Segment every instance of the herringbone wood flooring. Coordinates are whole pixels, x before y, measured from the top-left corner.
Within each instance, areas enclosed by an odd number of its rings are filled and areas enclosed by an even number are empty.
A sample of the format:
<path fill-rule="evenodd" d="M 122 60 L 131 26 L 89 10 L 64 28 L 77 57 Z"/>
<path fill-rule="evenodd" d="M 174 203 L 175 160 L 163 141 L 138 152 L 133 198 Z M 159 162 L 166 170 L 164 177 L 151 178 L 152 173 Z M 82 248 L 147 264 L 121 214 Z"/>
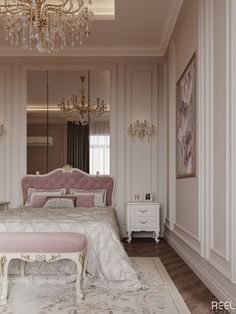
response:
<path fill-rule="evenodd" d="M 214 296 L 195 274 L 188 266 L 171 247 L 163 238 L 157 245 L 154 240 L 150 238 L 134 238 L 129 245 L 125 238 L 123 242 L 126 251 L 129 256 L 142 256 L 151 257 L 155 256 L 159 257 L 166 268 L 170 276 L 178 289 L 189 309 L 191 313 L 203 314 L 212 313 L 211 308 L 211 302 L 217 300 Z M 227 313 L 226 311 L 220 313 Z"/>

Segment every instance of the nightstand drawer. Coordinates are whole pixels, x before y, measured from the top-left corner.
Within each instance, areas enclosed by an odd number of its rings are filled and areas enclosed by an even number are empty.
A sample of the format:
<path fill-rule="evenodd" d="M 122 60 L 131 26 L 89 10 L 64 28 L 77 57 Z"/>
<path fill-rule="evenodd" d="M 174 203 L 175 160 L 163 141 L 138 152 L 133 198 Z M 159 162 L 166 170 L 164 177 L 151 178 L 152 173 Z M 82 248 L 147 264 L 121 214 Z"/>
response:
<path fill-rule="evenodd" d="M 156 221 L 155 217 L 139 217 L 135 216 L 137 217 L 131 217 L 131 226 L 135 228 L 146 230 L 150 229 L 150 228 L 154 230 Z"/>
<path fill-rule="evenodd" d="M 156 206 L 154 205 L 136 205 L 131 207 L 131 216 L 156 216 Z"/>

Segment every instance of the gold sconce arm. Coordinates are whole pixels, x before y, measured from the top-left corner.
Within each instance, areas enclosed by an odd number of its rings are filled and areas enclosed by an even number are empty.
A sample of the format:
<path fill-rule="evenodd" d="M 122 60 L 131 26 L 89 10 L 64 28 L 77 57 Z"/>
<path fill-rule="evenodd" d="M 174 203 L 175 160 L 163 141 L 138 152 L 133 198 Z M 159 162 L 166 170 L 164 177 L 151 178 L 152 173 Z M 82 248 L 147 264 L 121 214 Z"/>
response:
<path fill-rule="evenodd" d="M 7 131 L 4 125 L 2 123 L 0 126 L 0 137 L 6 134 L 7 132 Z"/>
<path fill-rule="evenodd" d="M 148 124 L 146 120 L 145 120 L 142 122 L 138 120 L 132 125 L 131 123 L 130 126 L 128 128 L 128 134 L 133 137 L 136 136 L 140 138 L 141 139 L 145 137 L 146 136 L 150 137 L 149 138 L 155 133 L 155 129 L 153 124 L 151 125 Z"/>

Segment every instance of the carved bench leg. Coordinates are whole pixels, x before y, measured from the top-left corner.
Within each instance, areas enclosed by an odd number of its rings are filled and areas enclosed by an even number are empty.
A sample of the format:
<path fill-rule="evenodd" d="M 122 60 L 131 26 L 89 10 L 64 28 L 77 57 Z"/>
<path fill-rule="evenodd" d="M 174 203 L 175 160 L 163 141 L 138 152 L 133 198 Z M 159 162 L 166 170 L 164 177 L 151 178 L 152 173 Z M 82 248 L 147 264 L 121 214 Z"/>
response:
<path fill-rule="evenodd" d="M 86 268 L 88 255 L 87 253 L 87 249 L 85 249 L 82 254 L 83 254 L 82 269 L 82 280 L 85 280 L 86 276 Z"/>
<path fill-rule="evenodd" d="M 2 304 L 2 305 L 7 303 L 8 291 L 8 268 L 10 260 L 9 258 L 8 260 L 6 256 L 1 256 L 0 259 L 1 275 L 3 276 L 2 285 L 2 291 L 0 300 L 0 304 Z"/>
<path fill-rule="evenodd" d="M 77 267 L 77 271 L 76 288 L 77 298 L 78 302 L 81 302 L 84 297 L 81 289 L 81 285 L 82 277 L 84 266 L 84 259 L 85 255 L 82 253 L 80 253 L 74 260 L 76 263 Z"/>

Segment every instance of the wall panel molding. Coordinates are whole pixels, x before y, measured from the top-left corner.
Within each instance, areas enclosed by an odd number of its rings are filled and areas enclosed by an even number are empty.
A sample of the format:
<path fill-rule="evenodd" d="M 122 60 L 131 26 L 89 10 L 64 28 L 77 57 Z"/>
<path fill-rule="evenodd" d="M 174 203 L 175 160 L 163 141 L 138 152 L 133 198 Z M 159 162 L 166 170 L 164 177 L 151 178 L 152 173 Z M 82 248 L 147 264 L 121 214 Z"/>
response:
<path fill-rule="evenodd" d="M 144 193 L 149 191 L 154 193 L 156 200 L 159 200 L 158 177 L 158 136 L 158 113 L 157 76 L 158 70 L 156 65 L 133 65 L 127 64 L 125 78 L 126 84 L 125 88 L 126 94 L 126 116 L 125 130 L 126 136 L 126 200 L 133 200 L 135 193 Z M 146 119 L 149 124 L 153 123 L 157 132 L 149 139 L 146 137 L 142 139 L 130 137 L 127 132 L 128 126 L 138 120 L 142 121 Z M 137 180 L 138 176 L 142 177 L 142 180 Z"/>
<path fill-rule="evenodd" d="M 173 230 L 174 226 L 175 219 L 176 203 L 176 155 L 175 149 L 176 133 L 175 129 L 176 127 L 176 120 L 175 116 L 176 112 L 176 94 L 175 90 L 176 74 L 175 67 L 176 69 L 175 60 L 175 45 L 173 39 L 169 45 L 168 66 L 168 81 L 169 91 L 168 96 L 169 108 L 168 117 L 169 125 L 168 123 L 169 132 L 168 137 L 169 147 L 169 175 L 168 179 L 169 199 L 169 217 L 170 229 Z"/>
<path fill-rule="evenodd" d="M 159 91 L 158 99 L 158 125 L 157 134 L 159 139 L 158 142 L 158 152 L 159 157 L 158 162 L 159 162 L 158 167 L 158 180 L 159 200 L 162 205 L 161 216 L 161 221 L 164 221 L 161 225 L 161 237 L 164 233 L 164 223 L 167 216 L 167 206 L 168 201 L 167 199 L 168 177 L 168 154 L 167 150 L 168 146 L 168 138 L 167 133 L 168 135 L 167 124 L 168 113 L 167 92 L 167 70 L 166 63 L 162 63 L 158 65 L 158 83 L 157 81 L 158 86 L 157 90 Z"/>
<path fill-rule="evenodd" d="M 230 281 L 225 278 L 225 275 L 216 272 L 214 265 L 208 265 L 205 259 L 204 259 L 198 254 L 189 246 L 184 244 L 171 230 L 167 228 L 166 231 L 166 237 L 168 242 L 182 258 L 191 268 L 216 297 L 223 302 L 227 301 L 231 301 L 233 307 L 236 307 L 236 298 L 235 296 L 236 288 Z"/>
<path fill-rule="evenodd" d="M 193 234 L 181 226 L 175 223 L 174 225 L 173 234 L 174 234 L 189 246 L 199 254 L 200 254 L 200 243 L 198 237 L 197 237 Z"/>
<path fill-rule="evenodd" d="M 12 129 L 12 66 L 8 65 L 0 65 L 0 124 L 3 124 L 5 126 L 7 133 L 0 137 L 0 161 L 1 159 L 0 168 L 1 177 L 0 180 L 0 199 L 6 201 L 11 201 L 13 192 L 12 181 L 12 166 L 11 162 L 12 158 L 12 136 L 13 138 Z"/>
<path fill-rule="evenodd" d="M 230 218 L 229 193 L 226 194 L 225 212 L 226 222 L 226 234 L 225 253 L 214 245 L 214 219 L 215 215 L 214 192 L 214 181 L 220 178 L 215 178 L 214 167 L 214 104 L 214 40 L 214 19 L 213 15 L 215 2 L 211 0 L 201 0 L 199 4 L 199 49 L 198 54 L 199 74 L 199 166 L 199 183 L 198 187 L 199 193 L 200 234 L 201 246 L 201 256 L 206 258 L 209 263 L 226 277 L 230 278 L 230 267 L 229 263 L 230 253 Z M 230 105 L 229 90 L 226 89 L 226 189 L 229 189 L 230 179 L 230 142 L 229 144 L 230 126 L 229 122 L 230 116 Z M 226 84 L 229 83 L 230 66 L 229 59 L 229 28 L 228 21 L 229 9 L 227 6 L 227 12 L 226 21 L 227 25 L 226 30 Z"/>
<path fill-rule="evenodd" d="M 200 0 L 198 6 L 198 40 L 197 63 L 197 77 L 198 99 L 197 97 L 198 111 L 197 115 L 198 117 L 198 125 L 197 123 L 198 131 L 198 194 L 198 231 L 199 239 L 201 246 L 201 256 L 204 257 L 205 255 L 205 183 L 206 185 L 205 178 L 205 147 L 205 105 L 207 102 L 208 93 L 208 89 L 206 84 L 208 84 L 207 77 L 207 70 L 205 70 L 205 62 L 207 65 L 209 61 L 208 58 L 209 57 L 205 51 L 205 45 L 208 45 L 209 41 L 207 37 L 209 32 L 205 32 L 205 16 L 207 9 L 205 0 Z"/>
<path fill-rule="evenodd" d="M 236 105 L 236 91 L 235 87 L 236 77 L 236 58 L 235 60 L 236 52 L 236 2 L 233 0 L 229 0 L 230 24 L 230 64 L 231 68 L 230 75 L 230 109 L 230 153 L 230 190 L 229 196 L 230 208 L 230 218 L 231 222 L 230 226 L 231 234 L 231 239 L 230 237 L 231 245 L 230 247 L 231 251 L 231 279 L 234 284 L 236 284 L 236 209 L 236 171 L 236 162 L 235 164 L 236 156 Z"/>
<path fill-rule="evenodd" d="M 226 57 L 226 188 L 225 186 L 226 192 L 226 239 L 225 258 L 228 263 L 230 260 L 230 198 L 231 190 L 230 192 L 231 180 L 231 155 L 230 157 L 231 151 L 231 129 L 230 131 L 231 125 L 231 110 L 230 105 L 231 107 L 230 98 L 231 100 L 230 93 L 230 79 L 231 81 L 230 74 L 231 69 L 230 56 L 230 39 L 231 41 L 230 34 L 230 5 L 229 0 L 226 0 Z"/>
<path fill-rule="evenodd" d="M 214 64 L 215 60 L 214 49 L 214 34 L 215 30 L 214 23 L 214 5 L 216 5 L 215 1 L 210 0 L 208 8 L 208 26 L 210 45 L 206 47 L 209 58 L 209 77 L 209 110 L 206 115 L 207 119 L 206 125 L 208 126 L 206 141 L 208 149 L 208 156 L 206 157 L 208 160 L 207 170 L 209 188 L 208 186 L 207 198 L 209 206 L 207 206 L 206 225 L 208 235 L 206 239 L 206 255 L 208 262 L 227 277 L 229 277 L 229 236 L 230 232 L 229 225 L 229 211 L 228 194 L 226 194 L 225 207 L 225 248 L 226 248 L 225 252 L 216 247 L 215 238 L 215 213 L 216 209 L 214 185 L 215 185 L 215 180 L 220 180 L 216 176 L 214 169 L 214 165 L 216 157 L 214 153 L 215 137 L 214 128 L 215 130 L 214 119 L 215 110 L 214 83 L 215 78 L 214 71 Z M 228 189 L 229 165 L 229 145 L 227 137 L 229 135 L 227 123 L 226 126 L 226 137 L 225 141 L 226 145 L 226 187 L 222 188 Z M 228 81 L 229 69 L 229 63 L 227 66 L 228 56 L 227 56 L 229 47 L 226 46 L 226 82 Z M 226 123 L 229 118 L 229 101 L 226 89 Z M 226 38 L 229 36 L 228 31 L 226 33 Z M 228 39 L 225 43 L 229 44 Z"/>

